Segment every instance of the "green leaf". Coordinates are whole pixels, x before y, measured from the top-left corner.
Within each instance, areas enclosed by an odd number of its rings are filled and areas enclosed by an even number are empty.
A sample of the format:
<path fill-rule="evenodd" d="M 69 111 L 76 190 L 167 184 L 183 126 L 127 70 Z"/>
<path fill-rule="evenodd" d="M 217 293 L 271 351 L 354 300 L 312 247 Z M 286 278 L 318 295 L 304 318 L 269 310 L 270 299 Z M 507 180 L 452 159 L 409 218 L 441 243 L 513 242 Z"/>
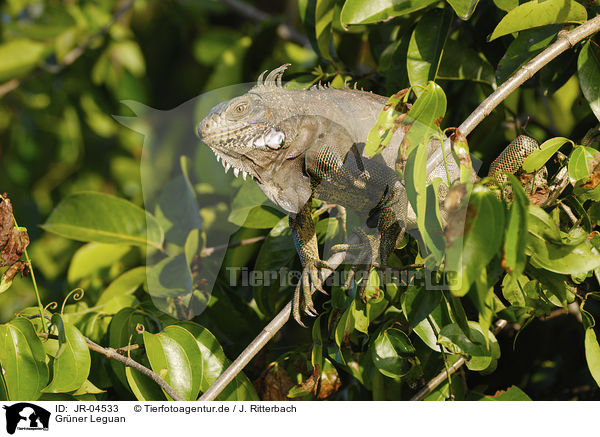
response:
<path fill-rule="evenodd" d="M 0 45 L 0 59 L 2 59 L 0 66 L 0 81 L 4 81 L 25 75 L 33 69 L 42 59 L 45 48 L 45 44 L 25 39 L 12 39 Z"/>
<path fill-rule="evenodd" d="M 199 208 L 194 189 L 189 177 L 191 163 L 189 158 L 182 156 L 179 161 L 181 172 L 167 183 L 165 187 L 161 189 L 155 210 L 155 216 L 164 233 L 164 238 L 167 249 L 172 245 L 180 247 L 184 246 L 185 242 L 189 235 L 193 230 L 201 228 L 202 222 L 199 212 Z"/>
<path fill-rule="evenodd" d="M 436 9 L 432 9 L 418 22 L 411 36 L 407 54 L 407 69 L 410 83 L 418 97 L 421 94 L 428 81 L 435 81 L 444 49 L 450 26 L 452 19 L 452 15 L 449 10 Z"/>
<path fill-rule="evenodd" d="M 559 228 L 553 220 L 552 217 L 541 208 L 535 205 L 529 204 L 528 211 L 529 216 L 528 219 L 528 231 L 533 234 L 541 238 L 546 239 L 559 245 L 562 244 L 562 241 Z"/>
<path fill-rule="evenodd" d="M 42 388 L 48 383 L 49 371 L 46 362 L 46 353 L 31 321 L 24 318 L 16 318 L 10 322 L 0 326 L 0 364 L 5 373 L 3 377 L 8 397 L 10 401 L 23 400 L 34 401 L 40 397 Z"/>
<path fill-rule="evenodd" d="M 404 138 L 402 148 L 402 156 L 408 156 L 413 148 L 421 144 L 429 143 L 430 138 L 439 132 L 439 126 L 446 112 L 447 102 L 446 97 L 441 87 L 433 82 L 429 82 L 419 97 L 415 102 L 408 113 L 402 124 L 409 128 Z"/>
<path fill-rule="evenodd" d="M 124 384 L 129 387 L 136 398 L 141 401 L 162 401 L 166 400 L 166 396 L 158 384 L 148 376 L 130 367 L 121 364 L 113 360 L 110 361 L 116 364 L 113 368 L 118 370 L 117 376 L 124 379 Z M 128 352 L 127 356 L 130 357 L 149 369 L 151 367 L 146 354 L 134 350 Z M 142 341 L 142 336 L 136 333 L 137 339 L 132 339 L 132 344 Z M 121 317 L 125 314 L 131 316 L 130 307 L 124 312 L 119 313 Z M 127 339 L 122 342 L 118 343 L 125 347 L 128 343 Z M 126 319 L 121 319 L 115 326 L 122 326 L 122 322 Z M 115 334 L 113 326 L 111 324 L 111 334 Z M 120 332 L 127 335 L 127 332 Z"/>
<path fill-rule="evenodd" d="M 125 367 L 124 370 L 127 382 L 136 399 L 140 401 L 164 401 L 166 398 L 163 392 L 157 384 L 149 377 L 130 367 Z M 149 363 L 145 362 L 148 360 L 139 360 L 140 364 L 150 367 Z"/>
<path fill-rule="evenodd" d="M 395 378 L 405 375 L 412 369 L 414 362 L 415 349 L 411 343 L 407 335 L 402 331 L 396 328 L 387 328 L 379 333 L 371 346 L 371 353 L 373 362 L 375 366 L 382 374 L 391 378 Z"/>
<path fill-rule="evenodd" d="M 495 88 L 496 86 L 496 75 L 493 67 L 482 54 L 467 46 L 463 41 L 447 39 L 446 42 L 436 78 L 440 80 L 463 80 L 487 84 Z"/>
<path fill-rule="evenodd" d="M 473 14 L 479 1 L 480 0 L 447 0 L 454 10 L 457 16 L 463 20 L 468 20 Z"/>
<path fill-rule="evenodd" d="M 42 42 L 51 38 L 55 38 L 77 23 L 68 11 L 68 8 L 63 5 L 55 5 L 45 4 L 39 14 L 33 13 L 26 14 L 26 18 L 14 20 L 8 20 L 5 26 L 5 30 L 9 35 L 23 36 L 37 40 Z"/>
<path fill-rule="evenodd" d="M 568 168 L 569 175 L 571 182 L 575 182 L 579 180 L 587 180 L 590 176 L 590 170 L 588 164 L 598 152 L 597 150 L 582 146 L 577 146 L 572 151 L 569 157 Z"/>
<path fill-rule="evenodd" d="M 427 165 L 428 149 L 427 145 L 422 143 L 417 147 L 412 149 L 408 156 L 404 171 L 404 179 L 406 190 L 406 196 L 416 214 L 418 228 L 428 249 L 431 251 L 436 260 L 440 261 L 443 255 L 443 251 L 446 245 L 443 236 L 442 228 L 439 211 L 437 207 L 438 202 L 436 192 L 436 186 L 427 186 Z"/>
<path fill-rule="evenodd" d="M 441 352 L 441 349 L 437 342 L 438 342 L 437 334 L 440 330 L 440 326 L 432 315 L 429 319 L 427 318 L 420 321 L 413 329 L 416 335 L 430 348 L 437 352 Z M 439 306 L 437 309 L 439 313 Z"/>
<path fill-rule="evenodd" d="M 473 190 L 466 213 L 465 232 L 463 239 L 457 238 L 448 249 L 446 253 L 447 264 L 446 272 L 456 272 L 456 279 L 451 285 L 452 293 L 457 296 L 464 296 L 469 290 L 472 283 L 480 277 L 481 272 L 498 253 L 503 240 L 503 233 L 497 230 L 504 229 L 505 217 L 505 210 L 503 205 L 492 192 L 485 188 L 477 186 Z"/>
<path fill-rule="evenodd" d="M 147 290 L 152 299 L 155 306 L 165 313 L 180 319 L 188 319 L 202 312 L 208 304 L 210 294 L 197 289 L 184 253 L 178 255 L 166 257 L 147 270 Z"/>
<path fill-rule="evenodd" d="M 500 9 L 506 12 L 508 12 L 513 9 L 519 6 L 519 0 L 493 0 L 494 4 Z"/>
<path fill-rule="evenodd" d="M 129 254 L 132 250 L 131 246 L 126 245 L 95 243 L 88 243 L 79 248 L 72 257 L 67 274 L 67 281 L 72 286 L 76 286 L 81 280 L 94 274 L 102 274 L 121 264 L 121 260 Z"/>
<path fill-rule="evenodd" d="M 148 293 L 154 298 L 173 298 L 184 294 L 192 290 L 193 282 L 183 253 L 173 257 L 166 257 L 148 269 Z"/>
<path fill-rule="evenodd" d="M 137 206 L 124 199 L 98 192 L 81 192 L 70 195 L 62 200 L 53 211 L 45 224 L 40 226 L 45 230 L 69 238 L 82 241 L 93 241 L 101 243 L 126 244 L 145 246 L 149 245 L 160 249 L 163 241 L 163 232 L 155 218 Z"/>
<path fill-rule="evenodd" d="M 505 269 L 517 277 L 523 272 L 526 262 L 526 257 L 523 248 L 527 242 L 528 210 L 529 201 L 520 183 L 513 174 L 508 174 L 508 179 L 512 187 L 513 193 L 513 200 L 509 208 L 508 217 L 508 221 L 505 233 L 504 248 L 504 263 Z"/>
<path fill-rule="evenodd" d="M 298 256 L 287 217 L 283 217 L 272 229 L 259 250 L 254 267 L 255 272 L 261 272 L 263 276 L 259 283 L 253 286 L 253 295 L 257 305 L 261 312 L 266 315 L 274 315 L 290 298 L 288 281 L 280 280 L 287 275 L 287 269 L 292 267 Z"/>
<path fill-rule="evenodd" d="M 113 314 L 128 306 L 132 306 L 136 300 L 133 294 L 146 280 L 146 267 L 142 266 L 128 271 L 124 273 L 114 280 L 109 285 L 101 294 L 96 303 L 95 308 L 109 314 Z"/>
<path fill-rule="evenodd" d="M 144 344 L 148 359 L 154 372 L 161 376 L 180 396 L 187 400 L 195 400 L 194 386 L 192 364 L 188 355 L 182 346 L 174 339 L 164 333 L 152 334 L 146 331 L 143 334 Z"/>
<path fill-rule="evenodd" d="M 145 60 L 139 45 L 136 41 L 130 40 L 122 40 L 114 41 L 114 40 L 110 43 L 109 50 L 111 62 L 126 69 L 135 76 L 142 76 L 145 72 Z"/>
<path fill-rule="evenodd" d="M 87 394 L 98 394 L 103 393 L 106 391 L 101 389 L 100 389 L 93 384 L 93 383 L 86 379 L 79 389 L 72 393 L 70 394 L 73 396 L 81 396 Z"/>
<path fill-rule="evenodd" d="M 598 343 L 596 335 L 592 327 L 586 329 L 585 338 L 585 353 L 588 366 L 589 370 L 599 387 L 600 385 L 600 346 Z"/>
<path fill-rule="evenodd" d="M 109 333 L 109 346 L 116 349 L 127 346 L 130 344 L 140 344 L 143 340 L 141 335 L 137 333 L 135 328 L 139 324 L 143 325 L 147 321 L 142 312 L 130 307 L 126 307 L 113 316 L 109 326 L 108 335 Z M 110 366 L 120 382 L 126 387 L 128 386 L 128 379 L 125 372 L 125 366 L 121 363 L 114 360 L 110 360 Z"/>
<path fill-rule="evenodd" d="M 231 212 L 228 218 L 230 222 L 240 226 L 259 229 L 269 229 L 276 225 L 281 218 L 283 214 L 271 207 L 263 205 L 267 200 L 265 196 L 257 185 L 253 181 L 242 185 L 239 191 L 233 199 L 231 207 Z"/>
<path fill-rule="evenodd" d="M 599 267 L 600 265 L 600 256 L 593 253 L 591 249 L 591 245 L 587 241 L 576 246 L 560 245 L 542 238 L 530 232 L 529 235 L 526 248 L 526 254 L 530 256 L 530 261 L 534 266 L 541 267 L 552 272 L 563 274 L 573 274 L 584 273 Z"/>
<path fill-rule="evenodd" d="M 500 348 L 494 335 L 488 330 L 488 345 L 479 326 L 476 322 L 469 321 L 469 328 L 473 340 L 469 339 L 457 324 L 452 324 L 444 326 L 440 332 L 439 337 L 439 342 L 451 351 L 455 353 L 459 353 L 463 355 L 467 358 L 467 366 L 470 370 L 477 371 L 483 371 L 495 365 L 494 363 L 500 356 Z"/>
<path fill-rule="evenodd" d="M 53 362 L 53 378 L 50 384 L 42 390 L 45 393 L 61 393 L 70 392 L 79 389 L 87 379 L 90 371 L 91 359 L 88 347 L 84 337 L 78 329 L 73 325 L 64 321 L 62 315 L 55 313 L 52 317 L 52 324 L 58 329 L 58 335 L 59 347 Z"/>
<path fill-rule="evenodd" d="M 323 314 L 317 318 L 313 324 L 312 331 L 312 339 L 313 345 L 311 353 L 311 363 L 314 369 L 323 369 L 323 355 L 324 345 L 322 333 L 321 328 L 321 319 L 325 318 Z"/>
<path fill-rule="evenodd" d="M 348 342 L 350 334 L 354 331 L 354 322 L 353 315 L 355 307 L 355 301 L 353 300 L 349 308 L 348 307 L 340 318 L 336 326 L 334 336 L 337 346 L 341 348 L 343 344 Z"/>
<path fill-rule="evenodd" d="M 10 398 L 8 394 L 8 390 L 6 382 L 4 376 L 2 372 L 0 372 L 0 400 L 2 401 L 6 401 L 10 400 Z"/>
<path fill-rule="evenodd" d="M 203 370 L 201 379 L 200 390 L 204 393 L 214 383 L 230 363 L 218 341 L 209 330 L 193 322 L 185 321 L 177 324 L 184 328 L 194 336 L 201 352 L 202 368 Z M 242 371 L 228 385 L 216 399 L 221 401 L 228 400 L 260 400 L 252 384 Z"/>
<path fill-rule="evenodd" d="M 427 316 L 438 306 L 441 300 L 442 294 L 439 290 L 427 290 L 427 289 L 410 285 L 405 293 L 402 294 L 401 299 L 401 305 L 404 313 L 409 322 L 411 328 L 413 328 L 420 324 L 422 321 L 426 321 Z"/>
<path fill-rule="evenodd" d="M 567 142 L 573 144 L 572 140 L 562 137 L 558 137 L 547 140 L 540 147 L 540 148 L 534 151 L 523 161 L 522 168 L 525 172 L 530 173 L 541 169 L 550 158 Z"/>
<path fill-rule="evenodd" d="M 402 108 L 404 92 L 400 91 L 390 97 L 380 112 L 374 126 L 370 129 L 365 147 L 365 153 L 371 157 L 379 153 L 388 145 L 399 126 L 397 120 L 404 115 Z"/>
<path fill-rule="evenodd" d="M 548 46 L 556 37 L 561 28 L 560 24 L 541 28 L 524 30 L 520 31 L 515 39 L 509 45 L 504 55 L 500 60 L 498 64 L 498 80 L 500 84 L 506 80 L 522 66 Z"/>
<path fill-rule="evenodd" d="M 343 25 L 374 23 L 387 20 L 393 17 L 404 15 L 426 7 L 438 0 L 374 0 L 370 1 L 358 0 L 346 0 L 341 12 L 341 21 Z"/>
<path fill-rule="evenodd" d="M 203 362 L 201 350 L 193 334 L 181 326 L 175 325 L 170 325 L 163 330 L 164 334 L 176 341 L 183 349 L 191 366 L 192 372 L 190 400 L 196 400 L 200 391 L 204 374 Z"/>
<path fill-rule="evenodd" d="M 334 17 L 335 0 L 310 0 L 306 2 L 306 9 L 304 15 L 304 21 L 307 32 L 308 38 L 316 52 L 326 59 L 331 60 L 330 48 L 330 44 L 332 33 L 332 21 Z"/>
<path fill-rule="evenodd" d="M 583 46 L 579 54 L 578 61 L 578 76 L 581 89 L 593 112 L 597 119 L 600 120 L 600 53 L 598 45 L 589 40 Z"/>
<path fill-rule="evenodd" d="M 523 4 L 509 11 L 507 15 L 501 20 L 494 30 L 489 40 L 493 40 L 499 37 L 523 30 L 552 24 L 563 23 L 579 23 L 587 20 L 587 13 L 585 7 L 573 0 L 534 0 Z"/>

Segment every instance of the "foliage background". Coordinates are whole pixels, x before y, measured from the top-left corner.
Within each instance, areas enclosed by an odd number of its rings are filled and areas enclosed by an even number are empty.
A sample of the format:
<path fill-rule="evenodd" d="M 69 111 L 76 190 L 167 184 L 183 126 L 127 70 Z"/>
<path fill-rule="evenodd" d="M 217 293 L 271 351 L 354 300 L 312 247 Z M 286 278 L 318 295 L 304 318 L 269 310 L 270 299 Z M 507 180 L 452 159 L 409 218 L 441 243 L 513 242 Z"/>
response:
<path fill-rule="evenodd" d="M 173 322 L 153 307 L 140 281 L 123 291 L 127 297 L 108 308 L 96 308 L 101 295 L 113 281 L 146 262 L 146 247 L 78 242 L 41 229 L 55 207 L 71 194 L 83 191 L 107 192 L 143 207 L 139 165 L 144 137 L 113 120 L 111 114 L 134 115 L 120 101 L 132 100 L 167 111 L 209 90 L 236 83 L 251 82 L 263 71 L 291 62 L 288 78 L 300 82 L 333 81 L 339 85 L 347 79 L 384 96 L 416 83 L 424 75 L 410 38 L 434 38 L 424 19 L 446 24 L 449 38 L 442 56 L 438 49 L 439 70 L 424 73 L 443 87 L 449 105 L 442 126 L 457 126 L 500 83 L 553 40 L 563 24 L 554 24 L 486 40 L 507 12 L 517 6 L 519 1 L 469 2 L 414 1 L 415 10 L 393 13 L 394 19 L 345 27 L 340 18 L 343 4 L 360 15 L 359 1 L 256 1 L 252 5 L 265 14 L 255 18 L 232 3 L 202 0 L 68 1 L 7 0 L 0 7 L 0 190 L 9 193 L 19 225 L 27 227 L 31 242 L 29 248 L 43 303 L 62 302 L 70 291 L 80 286 L 86 291 L 83 300 L 65 305 L 65 320 L 102 346 L 125 346 L 130 339 L 127 332 L 113 345 L 109 325 L 117 313 L 143 307 L 146 349 L 152 350 L 150 334 Z M 478 399 L 516 385 L 533 399 L 600 399 L 600 393 L 586 362 L 580 302 L 585 293 L 599 290 L 592 271 L 587 278 L 577 278 L 574 294 L 558 304 L 531 304 L 530 311 L 514 315 L 509 326 L 498 335 L 502 355 L 493 373 L 459 372 L 452 380 L 456 399 Z M 577 141 L 598 121 L 581 90 L 576 72 L 581 45 L 559 57 L 503 103 L 469 138 L 470 151 L 483 162 L 482 175 L 499 151 L 526 128 L 527 133 L 541 141 L 560 135 Z M 250 287 L 229 288 L 220 281 L 207 308 L 189 329 L 198 340 L 197 326 L 207 327 L 221 344 L 227 357 L 233 360 L 289 298 L 291 290 L 257 290 Z M 379 373 L 360 362 L 360 377 L 330 356 L 318 395 L 332 399 L 407 399 L 426 381 L 444 369 L 443 360 L 412 333 L 418 363 L 407 378 Z M 284 398 L 289 388 L 310 378 L 314 333 L 290 323 L 245 371 L 262 399 Z M 119 365 L 93 353 L 88 379 L 100 390 L 58 388 L 53 396 L 83 399 L 131 399 L 164 395 L 154 389 L 140 395 Z M 215 174 L 211 184 L 194 185 L 200 200 L 203 232 L 210 238 L 228 218 L 231 199 L 219 197 L 218 186 L 225 180 L 211 169 L 213 156 L 201 153 L 193 163 L 194 174 Z M 20 312 L 37 304 L 30 279 L 16 279 L 9 290 L 0 295 L 0 322 L 8 323 Z M 265 208 L 255 211 L 255 224 L 236 231 L 231 241 L 267 235 L 282 216 Z M 252 266 L 260 260 L 268 242 L 229 249 L 224 257 L 226 266 Z M 293 266 L 297 261 L 289 234 L 269 242 L 278 250 L 270 262 Z M 368 342 L 391 316 L 368 327 L 370 337 L 356 334 L 349 349 L 367 356 Z M 234 398 L 255 398 L 254 390 L 246 380 L 229 393 Z M 477 6 L 474 14 L 464 21 L 456 16 L 470 4 Z M 415 262 L 416 245 L 410 243 L 402 262 Z M 581 2 L 590 18 L 599 12 L 596 2 Z M 444 399 L 448 394 L 448 383 L 432 393 L 430 399 Z M 468 319 L 477 320 L 478 309 L 465 298 Z M 584 307 L 592 315 L 599 315 L 599 304 L 590 298 Z M 312 399 L 311 390 L 298 385 L 297 395 Z M 56 364 L 47 345 L 46 365 Z M 594 227 L 599 214 L 585 213 Z M 598 63 L 598 37 L 591 45 Z M 495 292 L 508 305 L 506 297 L 498 284 Z M 336 344 L 332 337 L 323 343 L 331 350 Z M 207 381 L 202 381 L 195 393 L 206 390 Z M 239 183 L 226 178 L 225 182 L 237 188 Z M 398 294 L 396 312 L 403 311 Z M 288 28 L 299 30 L 290 36 L 285 33 Z M 322 318 L 323 335 L 329 335 Z"/>

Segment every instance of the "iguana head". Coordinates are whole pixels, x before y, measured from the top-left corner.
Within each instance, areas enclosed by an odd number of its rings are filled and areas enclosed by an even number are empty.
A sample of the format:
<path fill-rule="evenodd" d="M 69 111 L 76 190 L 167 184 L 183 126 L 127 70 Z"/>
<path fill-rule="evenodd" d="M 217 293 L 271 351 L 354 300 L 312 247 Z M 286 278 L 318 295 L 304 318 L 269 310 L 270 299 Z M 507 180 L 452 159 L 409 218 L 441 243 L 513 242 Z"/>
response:
<path fill-rule="evenodd" d="M 273 160 L 281 158 L 280 149 L 285 148 L 286 134 L 275 129 L 276 121 L 286 118 L 285 113 L 289 112 L 289 99 L 278 93 L 287 94 L 288 90 L 282 87 L 281 77 L 289 63 L 274 70 L 263 80 L 264 72 L 258 79 L 258 84 L 245 94 L 219 104 L 212 108 L 210 112 L 197 126 L 197 132 L 202 141 L 213 150 L 218 160 L 222 162 L 226 172 L 232 167 L 236 178 L 240 173 L 244 178 L 248 175 L 260 181 L 263 173 L 260 169 L 269 166 Z"/>

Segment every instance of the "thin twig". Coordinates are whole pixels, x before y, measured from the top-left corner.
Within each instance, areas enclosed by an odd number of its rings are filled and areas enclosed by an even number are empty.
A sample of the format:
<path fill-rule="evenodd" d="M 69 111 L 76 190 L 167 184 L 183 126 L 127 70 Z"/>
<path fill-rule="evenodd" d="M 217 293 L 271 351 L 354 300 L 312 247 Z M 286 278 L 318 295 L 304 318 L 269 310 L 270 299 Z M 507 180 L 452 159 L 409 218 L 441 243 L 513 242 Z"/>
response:
<path fill-rule="evenodd" d="M 125 355 L 129 352 L 135 350 L 142 349 L 143 347 L 142 345 L 136 344 L 132 344 L 127 346 L 126 346 L 115 349 L 117 353 L 122 354 L 120 355 Z"/>
<path fill-rule="evenodd" d="M 167 382 L 156 373 L 141 364 L 130 358 L 122 355 L 112 348 L 106 348 L 97 344 L 88 338 L 84 337 L 89 349 L 103 355 L 107 358 L 120 362 L 126 366 L 133 368 L 143 374 L 147 376 L 157 383 L 173 400 L 180 401 L 185 401 L 185 399 L 178 394 Z"/>
<path fill-rule="evenodd" d="M 120 352 L 125 352 L 139 348 L 140 346 L 135 344 L 115 349 L 101 346 L 84 336 L 84 338 L 89 349 L 103 355 L 107 358 L 120 362 L 126 366 L 130 367 L 149 377 L 159 385 L 173 400 L 180 401 L 185 401 L 165 380 L 156 373 L 127 356 L 122 355 Z M 50 320 L 52 319 L 47 315 L 34 314 L 26 317 L 27 319 L 40 318 Z M 53 334 L 45 333 L 40 334 L 46 338 L 54 338 Z"/>
<path fill-rule="evenodd" d="M 55 74 L 61 71 L 66 67 L 70 65 L 83 55 L 85 51 L 95 39 L 106 34 L 125 12 L 132 8 L 135 0 L 130 0 L 126 3 L 114 13 L 110 21 L 95 33 L 89 36 L 80 44 L 64 56 L 62 63 L 52 66 L 38 67 L 33 71 L 21 78 L 12 79 L 4 83 L 0 84 L 0 99 L 17 88 L 23 83 L 40 73 L 48 71 Z"/>
<path fill-rule="evenodd" d="M 482 102 L 474 112 L 460 125 L 458 129 L 462 135 L 466 136 L 471 133 L 476 126 L 482 121 L 504 100 L 521 85 L 529 79 L 538 71 L 563 52 L 570 48 L 574 47 L 578 42 L 600 30 L 600 15 L 581 25 L 569 32 L 563 31 L 559 32 L 557 40 L 529 62 L 523 66 L 520 70 L 507 80 Z"/>
<path fill-rule="evenodd" d="M 235 242 L 202 249 L 200 253 L 201 258 L 207 257 L 218 251 L 224 250 L 235 247 L 244 246 L 256 243 L 265 240 L 266 236 L 258 236 L 260 237 L 255 237 L 242 240 Z"/>
<path fill-rule="evenodd" d="M 220 3 L 224 4 L 229 7 L 229 8 L 251 20 L 259 22 L 267 21 L 271 19 L 271 15 L 258 9 L 251 5 L 237 0 L 220 0 Z M 294 42 L 302 46 L 307 47 L 310 45 L 308 38 L 303 34 L 299 32 L 295 29 L 285 24 L 282 23 L 277 26 L 277 33 L 280 38 Z"/>
<path fill-rule="evenodd" d="M 451 366 L 447 370 L 446 368 L 439 373 L 433 378 L 416 394 L 409 400 L 413 401 L 418 401 L 422 400 L 446 380 L 451 375 L 461 368 L 467 361 L 464 357 L 461 357 Z M 507 321 L 503 319 L 499 319 L 496 323 L 493 331 L 495 335 L 507 326 Z"/>
<path fill-rule="evenodd" d="M 559 202 L 559 204 L 564 211 L 572 222 L 574 226 L 575 225 L 579 222 L 579 221 L 575 215 L 573 213 L 570 207 L 563 203 L 564 202 Z"/>

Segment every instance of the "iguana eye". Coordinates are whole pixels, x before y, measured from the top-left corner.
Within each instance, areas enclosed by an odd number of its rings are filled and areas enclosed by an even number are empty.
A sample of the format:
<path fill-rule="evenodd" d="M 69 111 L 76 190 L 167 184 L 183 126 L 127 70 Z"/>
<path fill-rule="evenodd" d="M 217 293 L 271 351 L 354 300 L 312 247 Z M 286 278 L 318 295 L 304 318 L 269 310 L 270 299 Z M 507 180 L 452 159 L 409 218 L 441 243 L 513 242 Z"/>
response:
<path fill-rule="evenodd" d="M 247 105 L 245 104 L 240 104 L 236 106 L 235 110 L 237 113 L 241 113 L 245 111 Z"/>

